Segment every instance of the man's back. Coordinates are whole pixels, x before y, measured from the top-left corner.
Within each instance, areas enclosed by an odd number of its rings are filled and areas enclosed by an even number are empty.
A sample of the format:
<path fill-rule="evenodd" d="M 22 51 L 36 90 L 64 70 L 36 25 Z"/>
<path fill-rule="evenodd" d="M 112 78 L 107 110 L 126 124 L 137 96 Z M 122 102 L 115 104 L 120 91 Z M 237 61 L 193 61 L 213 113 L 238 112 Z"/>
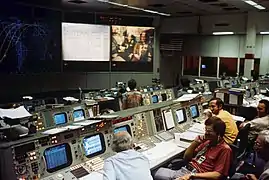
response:
<path fill-rule="evenodd" d="M 130 91 L 132 92 L 127 92 L 127 93 L 123 95 L 123 109 L 125 109 L 141 106 L 142 104 L 142 94 L 140 92 L 136 91 Z"/>
<path fill-rule="evenodd" d="M 109 158 L 105 160 L 104 169 L 104 180 L 152 180 L 149 163 L 148 159 L 142 154 L 132 149 L 130 150 L 124 151 L 116 154 L 116 155 Z"/>
<path fill-rule="evenodd" d="M 232 144 L 235 140 L 238 134 L 238 129 L 236 123 L 233 119 L 232 115 L 228 112 L 224 110 L 220 110 L 218 115 L 216 116 L 218 117 L 225 123 L 226 127 L 224 138 L 225 142 L 228 144 Z"/>

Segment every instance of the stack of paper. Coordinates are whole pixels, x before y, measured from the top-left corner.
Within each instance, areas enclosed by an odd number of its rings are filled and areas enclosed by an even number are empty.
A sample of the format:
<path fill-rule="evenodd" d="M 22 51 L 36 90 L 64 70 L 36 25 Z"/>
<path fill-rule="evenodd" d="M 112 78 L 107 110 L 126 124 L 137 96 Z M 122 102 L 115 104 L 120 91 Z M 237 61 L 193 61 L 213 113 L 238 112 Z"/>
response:
<path fill-rule="evenodd" d="M 13 109 L 14 108 L 10 109 L 1 109 L 0 107 L 0 117 L 3 118 L 17 119 L 22 118 L 28 117 L 32 116 L 25 108 L 24 106 L 20 106 L 20 107 Z"/>
<path fill-rule="evenodd" d="M 244 117 L 232 115 L 232 116 L 235 121 L 244 122 L 245 120 L 245 118 Z"/>
<path fill-rule="evenodd" d="M 191 101 L 192 100 L 199 96 L 199 94 L 185 94 L 183 95 L 177 99 L 173 101 L 180 102 Z"/>
<path fill-rule="evenodd" d="M 192 141 L 196 139 L 195 138 L 199 135 L 200 135 L 200 134 L 192 132 L 186 131 L 188 132 L 185 132 L 181 133 L 180 138 L 182 140 Z"/>

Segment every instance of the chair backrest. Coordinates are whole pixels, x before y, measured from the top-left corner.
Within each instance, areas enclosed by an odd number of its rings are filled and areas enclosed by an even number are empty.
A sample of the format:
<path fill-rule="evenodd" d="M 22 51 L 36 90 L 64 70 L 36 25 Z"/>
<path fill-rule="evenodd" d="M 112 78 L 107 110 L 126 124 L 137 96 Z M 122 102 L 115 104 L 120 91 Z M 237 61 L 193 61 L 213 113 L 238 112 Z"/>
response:
<path fill-rule="evenodd" d="M 240 140 L 239 147 L 239 148 L 238 152 L 241 153 L 245 151 L 248 147 L 248 136 L 250 128 L 250 124 L 246 124 L 243 128 L 239 130 L 238 137 L 237 135 L 236 141 Z"/>

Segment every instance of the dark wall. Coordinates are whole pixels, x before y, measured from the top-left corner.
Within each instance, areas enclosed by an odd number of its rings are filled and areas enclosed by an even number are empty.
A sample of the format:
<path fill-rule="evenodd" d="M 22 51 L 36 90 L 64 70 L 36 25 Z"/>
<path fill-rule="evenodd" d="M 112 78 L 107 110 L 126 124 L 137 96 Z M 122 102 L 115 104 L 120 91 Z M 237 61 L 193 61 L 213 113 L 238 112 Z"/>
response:
<path fill-rule="evenodd" d="M 72 72 L 64 72 L 61 50 L 61 23 L 63 16 L 66 19 L 76 22 L 83 22 L 90 21 L 92 18 L 85 18 L 85 13 L 66 13 L 63 15 L 61 11 L 53 11 L 45 9 L 26 7 L 22 7 L 17 5 L 12 8 L 14 11 L 9 11 L 10 8 L 2 6 L 0 9 L 0 23 L 4 20 L 13 22 L 15 17 L 16 18 L 32 24 L 36 22 L 41 22 L 53 32 L 49 46 L 50 50 L 44 57 L 38 52 L 43 50 L 39 44 L 32 45 L 33 48 L 28 50 L 27 54 L 23 59 L 25 63 L 19 64 L 17 52 L 17 49 L 12 49 L 10 59 L 5 59 L 6 66 L 0 71 L 0 82 L 1 86 L 0 91 L 0 99 L 20 95 L 26 95 L 30 93 L 35 93 L 51 91 L 56 91 L 68 89 L 78 89 L 79 86 L 83 89 L 100 89 L 113 87 L 118 81 L 126 82 L 132 78 L 136 79 L 138 86 L 142 86 L 151 84 L 153 78 L 158 78 L 159 61 L 158 34 L 157 32 L 155 36 L 155 48 L 153 64 L 153 70 L 146 72 L 139 72 L 139 68 L 136 72 L 110 72 L 109 70 L 105 72 L 88 71 L 81 72 L 79 69 Z M 135 24 L 137 20 L 134 20 L 131 25 Z M 92 17 L 89 13 L 86 17 Z M 99 22 L 99 24 L 105 24 L 105 22 Z M 30 33 L 36 33 L 33 29 Z M 7 69 L 7 67 L 11 67 L 14 69 Z M 142 22 L 142 25 L 149 22 Z M 19 31 L 23 31 L 22 27 Z M 2 57 L 4 56 L 2 52 Z M 121 22 L 125 23 L 126 21 Z"/>

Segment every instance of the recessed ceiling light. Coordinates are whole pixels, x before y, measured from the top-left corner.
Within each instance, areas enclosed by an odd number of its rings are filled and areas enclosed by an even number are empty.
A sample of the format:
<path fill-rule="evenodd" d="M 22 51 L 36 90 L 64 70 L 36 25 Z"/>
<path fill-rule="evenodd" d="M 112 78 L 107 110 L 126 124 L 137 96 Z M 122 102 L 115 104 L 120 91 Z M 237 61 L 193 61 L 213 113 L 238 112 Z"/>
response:
<path fill-rule="evenodd" d="M 269 32 L 260 32 L 260 34 L 264 35 L 268 35 L 269 33 Z"/>
<path fill-rule="evenodd" d="M 248 1 L 244 1 L 248 4 L 254 6 L 258 5 L 257 4 L 256 2 L 250 0 L 246 0 Z"/>
<path fill-rule="evenodd" d="M 116 6 L 125 7 L 131 9 L 139 10 L 142 11 L 154 14 L 156 14 L 164 16 L 171 16 L 171 14 L 165 13 L 160 12 L 147 9 L 145 9 L 133 6 L 128 6 L 130 5 L 118 3 L 107 0 L 97 0 L 97 1 L 106 3 L 111 4 Z"/>
<path fill-rule="evenodd" d="M 233 35 L 235 33 L 233 32 L 213 32 L 213 35 Z"/>
<path fill-rule="evenodd" d="M 257 5 L 254 7 L 260 10 L 262 10 L 266 9 L 266 8 L 260 5 Z"/>
<path fill-rule="evenodd" d="M 88 3 L 86 1 L 80 0 L 70 0 L 67 2 L 77 4 L 81 4 Z"/>

